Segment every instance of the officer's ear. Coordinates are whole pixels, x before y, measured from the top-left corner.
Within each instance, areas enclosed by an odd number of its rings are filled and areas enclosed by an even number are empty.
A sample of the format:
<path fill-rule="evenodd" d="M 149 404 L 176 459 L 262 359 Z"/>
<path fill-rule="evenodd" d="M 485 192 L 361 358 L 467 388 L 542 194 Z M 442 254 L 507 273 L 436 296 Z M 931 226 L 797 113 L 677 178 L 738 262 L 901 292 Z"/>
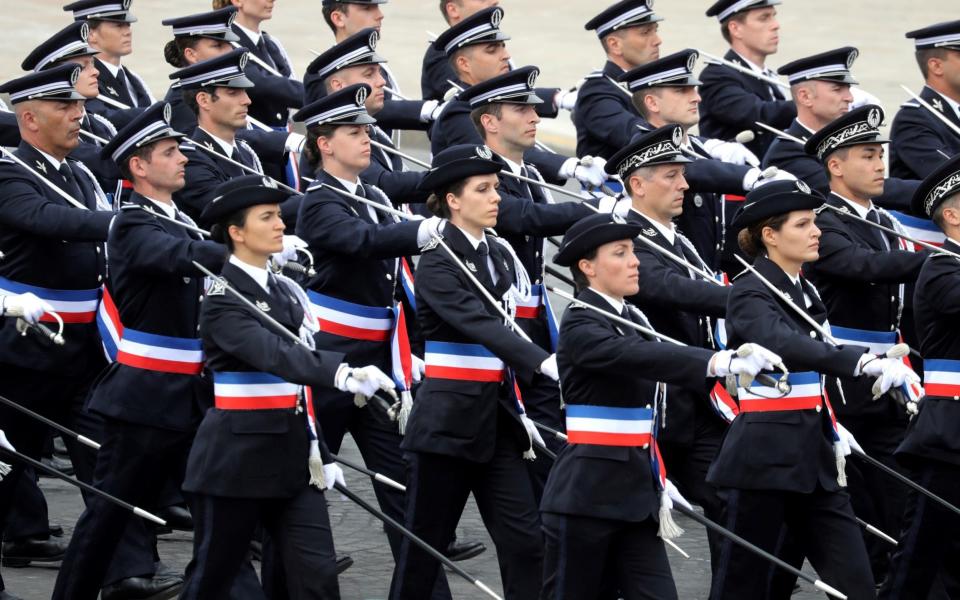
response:
<path fill-rule="evenodd" d="M 596 276 L 595 261 L 584 258 L 582 258 L 577 262 L 577 266 L 581 273 L 587 278 L 592 278 Z"/>
<path fill-rule="evenodd" d="M 338 8 L 330 12 L 330 20 L 336 29 L 346 28 L 347 12 L 350 8 L 350 4 L 344 3 L 341 8 Z"/>
<path fill-rule="evenodd" d="M 645 179 L 635 171 L 634 174 L 628 177 L 628 183 L 627 188 L 629 194 L 643 198 L 645 195 L 645 190 L 644 185 Z"/>
<path fill-rule="evenodd" d="M 38 119 L 37 111 L 42 109 L 41 101 L 31 100 L 16 104 L 14 107 L 17 121 L 20 128 L 30 132 L 36 132 L 40 130 L 40 126 Z"/>
<path fill-rule="evenodd" d="M 660 113 L 660 100 L 659 96 L 651 92 L 642 95 L 642 102 L 647 116 L 648 115 Z"/>

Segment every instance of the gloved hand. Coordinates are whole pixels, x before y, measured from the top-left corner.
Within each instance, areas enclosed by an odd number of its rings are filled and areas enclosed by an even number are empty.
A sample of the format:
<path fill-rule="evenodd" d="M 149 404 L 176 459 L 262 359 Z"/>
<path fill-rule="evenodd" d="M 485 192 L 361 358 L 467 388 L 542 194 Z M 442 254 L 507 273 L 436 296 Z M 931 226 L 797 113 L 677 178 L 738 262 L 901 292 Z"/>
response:
<path fill-rule="evenodd" d="M 858 87 L 851 86 L 850 90 L 853 100 L 849 108 L 851 110 L 870 104 L 871 104 L 883 107 L 878 97 Z"/>
<path fill-rule="evenodd" d="M 414 354 L 411 354 L 412 362 L 412 374 L 413 382 L 420 383 L 425 375 L 426 366 L 424 360 Z"/>
<path fill-rule="evenodd" d="M 717 139 L 708 139 L 703 141 L 703 146 L 713 158 L 729 163 L 741 165 L 749 165 L 755 167 L 759 166 L 760 162 L 756 155 L 754 154 L 742 144 L 735 142 L 728 142 Z"/>
<path fill-rule="evenodd" d="M 571 111 L 574 109 L 578 95 L 578 89 L 575 87 L 568 90 L 561 90 L 556 93 L 554 97 L 554 104 L 558 110 L 564 110 Z"/>
<path fill-rule="evenodd" d="M 16 450 L 9 441 L 6 436 L 4 431 L 0 429 L 0 446 L 7 449 L 11 451 L 16 451 Z"/>
<path fill-rule="evenodd" d="M 840 447 L 842 456 L 847 456 L 851 454 L 853 449 L 863 453 L 863 450 L 852 434 L 838 422 L 836 424 L 839 437 L 838 443 Z"/>
<path fill-rule="evenodd" d="M 339 483 L 346 488 L 346 484 L 343 471 L 337 463 L 323 464 L 323 472 L 325 484 L 327 490 L 332 490 L 335 484 Z"/>
<path fill-rule="evenodd" d="M 532 443 L 534 442 L 546 448 L 546 445 L 538 429 L 531 419 L 524 413 L 520 415 L 523 424 L 530 438 Z"/>
<path fill-rule="evenodd" d="M 272 255 L 272 260 L 277 266 L 281 268 L 289 262 L 295 261 L 297 257 L 297 248 L 307 248 L 308 244 L 303 240 L 297 236 L 293 235 L 283 235 L 283 250 Z"/>
<path fill-rule="evenodd" d="M 781 357 L 769 350 L 757 344 L 748 343 L 735 350 L 725 350 L 717 352 L 711 360 L 709 370 L 712 376 L 721 377 L 728 375 L 746 375 L 750 380 L 763 370 L 772 370 L 783 361 Z"/>
<path fill-rule="evenodd" d="M 304 135 L 294 132 L 288 133 L 285 143 L 285 150 L 288 152 L 300 153 L 302 150 L 306 139 Z"/>
<path fill-rule="evenodd" d="M 335 379 L 335 387 L 341 391 L 363 396 L 367 398 L 371 397 L 378 391 L 383 391 L 387 393 L 395 400 L 397 399 L 394 383 L 391 378 L 381 371 L 378 367 L 371 365 L 354 369 L 346 365 L 338 369 Z"/>
<path fill-rule="evenodd" d="M 762 170 L 755 167 L 749 170 L 745 175 L 743 181 L 743 187 L 745 192 L 751 191 L 763 185 L 772 181 L 785 180 L 796 180 L 797 178 L 787 171 L 772 167 Z"/>
<path fill-rule="evenodd" d="M 444 219 L 436 216 L 432 216 L 422 220 L 419 226 L 417 234 L 417 245 L 422 248 L 428 244 L 433 240 L 434 236 L 441 237 L 444 227 Z"/>
<path fill-rule="evenodd" d="M 539 368 L 539 372 L 555 381 L 559 381 L 559 377 L 556 354 L 552 354 L 542 362 Z"/>
<path fill-rule="evenodd" d="M 448 102 L 440 102 L 436 100 L 425 100 L 421 108 L 420 117 L 421 122 L 428 123 L 435 121 L 447 106 Z"/>
<path fill-rule="evenodd" d="M 673 482 L 666 478 L 665 486 L 665 490 L 668 502 L 666 507 L 672 509 L 674 504 L 678 504 L 693 511 L 693 508 L 687 500 L 682 495 Z"/>
<path fill-rule="evenodd" d="M 626 217 L 632 205 L 630 199 L 619 196 L 609 196 L 605 195 L 599 198 L 598 207 L 598 212 L 605 214 L 614 214 L 621 217 Z"/>
<path fill-rule="evenodd" d="M 565 179 L 574 178 L 581 183 L 591 187 L 598 188 L 602 186 L 606 180 L 607 175 L 604 170 L 606 161 L 599 157 L 584 156 L 582 159 L 572 158 L 567 159 L 562 165 L 558 173 L 559 177 Z"/>
<path fill-rule="evenodd" d="M 868 353 L 861 357 L 855 370 L 855 375 L 860 374 L 877 377 L 872 389 L 874 401 L 894 387 L 898 387 L 905 384 L 920 384 L 920 377 L 899 359 L 892 359 Z"/>
<path fill-rule="evenodd" d="M 54 312 L 53 307 L 48 303 L 30 292 L 17 295 L 1 296 L 0 301 L 0 315 L 12 317 L 20 317 L 29 323 L 35 324 L 45 312 Z"/>

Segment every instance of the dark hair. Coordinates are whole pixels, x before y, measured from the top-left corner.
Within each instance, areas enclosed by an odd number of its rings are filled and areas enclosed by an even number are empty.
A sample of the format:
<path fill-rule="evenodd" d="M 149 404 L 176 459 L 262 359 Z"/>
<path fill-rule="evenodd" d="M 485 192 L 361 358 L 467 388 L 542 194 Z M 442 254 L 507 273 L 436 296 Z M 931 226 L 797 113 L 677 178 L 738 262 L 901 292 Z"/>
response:
<path fill-rule="evenodd" d="M 749 12 L 748 10 L 735 13 L 720 23 L 722 36 L 728 44 L 732 44 L 732 37 L 729 31 L 728 25 L 732 21 L 742 24 L 746 21 L 747 15 Z"/>
<path fill-rule="evenodd" d="M 449 205 L 446 201 L 447 194 L 452 194 L 459 197 L 463 192 L 468 178 L 464 178 L 448 184 L 443 188 L 434 191 L 427 199 L 426 204 L 428 210 L 435 215 L 442 218 L 450 218 L 451 214 Z"/>
<path fill-rule="evenodd" d="M 216 102 L 219 98 L 217 94 L 216 87 L 202 87 L 197 89 L 186 89 L 182 91 L 182 95 L 184 103 L 193 113 L 195 116 L 199 116 L 199 105 L 195 97 L 200 93 L 208 93 L 211 97 L 211 101 Z"/>
<path fill-rule="evenodd" d="M 211 228 L 211 240 L 225 244 L 231 253 L 234 249 L 234 244 L 229 234 L 229 229 L 231 226 L 244 227 L 246 219 L 252 207 L 249 207 L 236 211 L 214 224 Z"/>
<path fill-rule="evenodd" d="M 623 39 L 623 29 L 617 29 L 600 38 L 601 45 L 605 53 L 608 53 L 609 51 L 608 37 L 613 36 Z"/>
<path fill-rule="evenodd" d="M 459 4 L 459 0 L 440 0 L 439 5 L 439 9 L 442 16 L 448 25 L 450 24 L 450 20 L 446 10 L 446 5 L 451 2 Z"/>
<path fill-rule="evenodd" d="M 587 278 L 579 268 L 578 264 L 580 259 L 592 260 L 596 258 L 597 254 L 597 248 L 593 248 L 589 252 L 582 256 L 570 266 L 571 273 L 577 293 L 589 287 L 589 282 Z"/>
<path fill-rule="evenodd" d="M 944 230 L 945 224 L 943 217 L 943 210 L 947 208 L 958 208 L 958 200 L 960 200 L 960 193 L 955 193 L 940 203 L 934 211 L 931 217 L 932 221 L 942 230 Z"/>
<path fill-rule="evenodd" d="M 198 42 L 201 38 L 198 36 L 187 36 L 183 37 L 176 37 L 165 44 L 163 52 L 165 61 L 177 69 L 189 66 L 183 54 L 187 48 L 195 48 Z"/>
<path fill-rule="evenodd" d="M 315 172 L 322 166 L 322 158 L 316 143 L 319 137 L 331 137 L 339 126 L 334 124 L 321 124 L 323 125 L 312 126 L 307 129 L 306 139 L 303 152 L 305 153 L 308 163 Z"/>
<path fill-rule="evenodd" d="M 336 2 L 322 7 L 322 15 L 324 20 L 333 33 L 336 33 L 336 27 L 332 20 L 331 16 L 333 12 L 341 12 L 346 15 L 348 11 L 349 3 L 345 2 Z"/>
<path fill-rule="evenodd" d="M 474 126 L 484 141 L 487 139 L 486 132 L 481 121 L 481 117 L 488 114 L 492 115 L 499 119 L 502 117 L 503 107 L 502 103 L 489 103 L 471 110 L 470 117 Z"/>
<path fill-rule="evenodd" d="M 633 105 L 638 112 L 645 120 L 649 120 L 650 113 L 645 104 L 645 97 L 648 95 L 653 95 L 658 98 L 662 98 L 661 92 L 662 88 L 653 87 L 651 88 L 647 88 L 633 93 L 631 97 L 631 101 Z"/>
<path fill-rule="evenodd" d="M 928 78 L 929 74 L 929 68 L 928 61 L 932 58 L 937 58 L 943 60 L 948 56 L 948 49 L 941 47 L 939 48 L 932 48 L 916 50 L 915 57 L 921 72 L 924 79 Z"/>
<path fill-rule="evenodd" d="M 217 10 L 228 7 L 232 5 L 232 0 L 212 0 L 212 9 Z"/>
<path fill-rule="evenodd" d="M 828 166 L 830 158 L 835 157 L 841 160 L 845 160 L 849 157 L 850 146 L 842 147 L 830 153 L 827 157 L 823 164 L 825 172 L 828 178 L 828 180 L 832 180 L 833 178 Z"/>
<path fill-rule="evenodd" d="M 740 230 L 737 237 L 738 244 L 745 254 L 751 257 L 756 257 L 764 251 L 765 247 L 762 238 L 762 233 L 765 227 L 769 227 L 778 232 L 789 218 L 790 212 L 770 217 Z"/>
<path fill-rule="evenodd" d="M 118 168 L 123 178 L 133 183 L 134 179 L 129 167 L 130 160 L 135 157 L 140 159 L 148 163 L 150 163 L 152 159 L 152 154 L 156 144 L 151 143 L 138 148 L 118 165 Z"/>

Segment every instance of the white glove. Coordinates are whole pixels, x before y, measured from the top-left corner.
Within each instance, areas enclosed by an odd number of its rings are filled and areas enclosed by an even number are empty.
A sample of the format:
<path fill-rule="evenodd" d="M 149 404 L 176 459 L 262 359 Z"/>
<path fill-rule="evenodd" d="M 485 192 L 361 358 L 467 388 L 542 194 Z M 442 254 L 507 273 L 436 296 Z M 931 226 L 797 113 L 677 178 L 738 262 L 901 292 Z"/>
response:
<path fill-rule="evenodd" d="M 553 101 L 558 110 L 563 110 L 572 111 L 575 107 L 578 95 L 578 91 L 576 87 L 569 90 L 561 90 L 556 93 Z"/>
<path fill-rule="evenodd" d="M 852 453 L 852 449 L 863 453 L 863 450 L 852 434 L 838 422 L 836 424 L 839 437 L 838 443 L 840 447 L 842 456 L 848 456 Z"/>
<path fill-rule="evenodd" d="M 703 141 L 703 146 L 713 158 L 729 163 L 741 165 L 749 165 L 755 167 L 759 166 L 760 162 L 756 155 L 754 154 L 742 144 L 735 142 L 728 142 L 717 139 L 708 139 Z"/>
<path fill-rule="evenodd" d="M 765 184 L 774 181 L 786 180 L 790 181 L 798 179 L 787 171 L 772 167 L 762 170 L 754 166 L 744 175 L 743 184 L 744 191 L 748 192 L 760 187 Z"/>
<path fill-rule="evenodd" d="M 0 316 L 20 317 L 29 323 L 35 324 L 45 312 L 54 312 L 53 307 L 48 303 L 30 292 L 28 292 L 18 295 L 3 296 L 0 302 Z"/>
<path fill-rule="evenodd" d="M 665 485 L 665 489 L 667 500 L 667 508 L 672 509 L 675 503 L 685 507 L 690 510 L 694 509 L 687 500 L 682 495 L 673 482 L 666 478 Z"/>
<path fill-rule="evenodd" d="M 542 446 L 547 447 L 538 429 L 531 419 L 524 413 L 520 415 L 521 420 L 531 440 L 531 443 L 537 443 Z"/>
<path fill-rule="evenodd" d="M 412 362 L 412 374 L 413 382 L 420 383 L 425 375 L 426 366 L 424 360 L 414 354 L 411 354 Z"/>
<path fill-rule="evenodd" d="M 0 429 L 0 446 L 7 449 L 11 451 L 16 451 L 16 450 L 9 441 L 6 436 L 4 431 Z"/>
<path fill-rule="evenodd" d="M 605 160 L 598 157 L 585 156 L 583 159 L 571 158 L 567 159 L 562 165 L 558 173 L 559 177 L 563 179 L 567 179 L 574 178 L 578 181 L 590 187 L 598 188 L 602 186 L 606 180 L 606 174 L 604 170 Z"/>
<path fill-rule="evenodd" d="M 444 220 L 436 215 L 422 220 L 419 226 L 417 234 L 417 245 L 422 248 L 428 244 L 433 240 L 434 236 L 441 237 L 444 227 Z"/>
<path fill-rule="evenodd" d="M 303 240 L 297 236 L 293 235 L 283 235 L 283 250 L 272 255 L 272 260 L 277 266 L 281 268 L 289 262 L 295 261 L 297 257 L 297 249 L 307 248 L 308 244 Z"/>
<path fill-rule="evenodd" d="M 878 97 L 858 87 L 851 86 L 850 90 L 853 100 L 849 108 L 851 110 L 870 104 L 877 105 L 883 107 Z"/>
<path fill-rule="evenodd" d="M 331 491 L 334 487 L 335 483 L 339 483 L 346 488 L 346 484 L 343 471 L 338 464 L 335 463 L 323 464 L 323 472 L 326 489 Z"/>
<path fill-rule="evenodd" d="M 291 132 L 286 139 L 285 144 L 285 150 L 288 152 L 300 153 L 301 152 L 306 139 L 304 135 L 299 133 Z"/>
<path fill-rule="evenodd" d="M 725 350 L 717 352 L 711 360 L 711 368 L 707 370 L 712 372 L 712 376 L 723 377 L 730 375 L 747 375 L 750 379 L 765 370 L 773 370 L 778 364 L 782 363 L 781 357 L 769 350 L 757 344 L 748 343 L 735 350 Z"/>
<path fill-rule="evenodd" d="M 552 354 L 542 362 L 539 368 L 539 372 L 555 381 L 559 381 L 559 377 L 556 354 Z"/>
<path fill-rule="evenodd" d="M 367 398 L 371 397 L 378 391 L 385 391 L 396 400 L 395 384 L 392 379 L 375 366 L 370 365 L 358 368 L 351 368 L 343 364 L 346 368 L 339 368 L 335 379 L 335 387 L 341 391 L 363 396 Z"/>
<path fill-rule="evenodd" d="M 855 370 L 855 374 L 860 374 L 877 377 L 872 389 L 875 400 L 894 387 L 898 387 L 907 383 L 914 384 L 920 384 L 920 377 L 899 359 L 880 357 L 874 354 L 867 353 L 861 357 Z"/>
<path fill-rule="evenodd" d="M 423 102 L 420 114 L 420 122 L 429 123 L 435 121 L 443 111 L 447 105 L 448 102 L 440 102 L 436 100 L 427 100 Z"/>
<path fill-rule="evenodd" d="M 625 217 L 632 205 L 630 199 L 618 196 L 609 196 L 605 195 L 599 198 L 598 209 L 598 213 L 608 214 L 612 213 L 618 216 Z"/>

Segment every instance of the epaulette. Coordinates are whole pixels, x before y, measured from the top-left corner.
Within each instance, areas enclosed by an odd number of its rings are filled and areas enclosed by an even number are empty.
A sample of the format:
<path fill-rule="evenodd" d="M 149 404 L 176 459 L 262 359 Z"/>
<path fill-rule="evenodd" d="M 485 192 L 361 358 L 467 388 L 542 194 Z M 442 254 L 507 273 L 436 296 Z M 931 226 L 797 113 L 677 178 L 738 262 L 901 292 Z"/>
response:
<path fill-rule="evenodd" d="M 742 271 L 734 277 L 731 281 L 735 281 L 737 280 L 746 274 L 748 274 L 752 271 L 745 269 Z"/>
<path fill-rule="evenodd" d="M 179 146 L 180 151 L 183 152 L 185 151 L 190 152 L 196 152 L 196 149 L 194 145 L 189 143 L 181 143 Z"/>
<path fill-rule="evenodd" d="M 125 202 L 121 204 L 119 211 L 142 210 L 142 206 L 135 203 L 129 202 Z"/>
<path fill-rule="evenodd" d="M 16 164 L 14 160 L 5 155 L 1 157 L 0 158 L 0 164 Z"/>
<path fill-rule="evenodd" d="M 583 78 L 586 80 L 593 79 L 597 79 L 603 77 L 604 74 L 602 70 L 595 70 L 588 74 Z"/>
<path fill-rule="evenodd" d="M 426 252 L 431 251 L 437 248 L 442 238 L 442 234 L 438 234 L 438 236 L 431 237 L 431 238 L 420 250 L 421 255 Z"/>
<path fill-rule="evenodd" d="M 901 108 L 920 108 L 920 104 L 915 100 L 908 100 L 900 105 Z"/>

